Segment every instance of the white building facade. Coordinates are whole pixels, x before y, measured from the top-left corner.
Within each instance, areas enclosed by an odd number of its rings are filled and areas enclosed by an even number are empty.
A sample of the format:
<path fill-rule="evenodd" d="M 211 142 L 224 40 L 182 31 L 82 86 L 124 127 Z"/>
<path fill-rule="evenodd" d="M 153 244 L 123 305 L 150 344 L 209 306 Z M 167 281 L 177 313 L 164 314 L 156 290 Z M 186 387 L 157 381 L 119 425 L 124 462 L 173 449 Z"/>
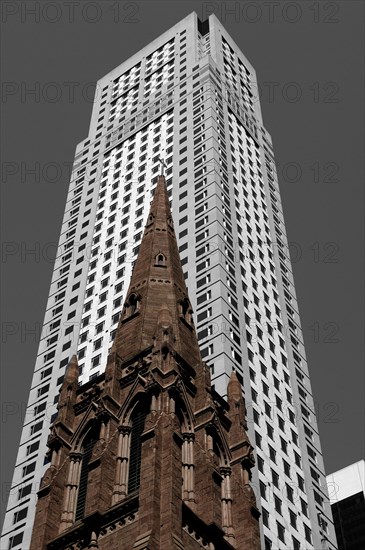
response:
<path fill-rule="evenodd" d="M 211 366 L 213 383 L 223 396 L 233 367 L 244 384 L 250 437 L 256 448 L 257 466 L 253 481 L 262 515 L 262 549 L 336 549 L 336 544 L 301 329 L 270 136 L 263 127 L 255 71 L 214 14 L 202 24 L 194 12 L 98 81 L 88 137 L 77 148 L 42 334 L 1 541 L 1 548 L 29 548 L 37 491 L 43 473 L 49 425 L 56 411 L 58 392 L 70 356 L 77 352 L 84 382 L 100 373 L 104 368 L 140 242 L 153 190 L 163 160 L 183 266 L 195 315 L 195 322 L 204 360 Z"/>
<path fill-rule="evenodd" d="M 365 460 L 363 459 L 331 474 L 327 475 L 327 482 L 329 497 L 331 504 L 335 504 L 361 492 L 365 496 Z"/>

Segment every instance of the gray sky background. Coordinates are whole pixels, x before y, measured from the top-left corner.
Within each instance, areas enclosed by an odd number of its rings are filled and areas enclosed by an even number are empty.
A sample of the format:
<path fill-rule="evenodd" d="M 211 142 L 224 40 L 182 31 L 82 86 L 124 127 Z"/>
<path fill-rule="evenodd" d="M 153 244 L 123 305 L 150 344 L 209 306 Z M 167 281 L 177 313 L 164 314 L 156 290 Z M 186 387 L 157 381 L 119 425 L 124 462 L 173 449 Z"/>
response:
<path fill-rule="evenodd" d="M 264 123 L 273 138 L 288 238 L 296 252 L 294 274 L 326 469 L 328 474 L 364 457 L 363 285 L 363 91 L 364 3 L 360 1 L 243 2 L 155 2 L 81 1 L 73 3 L 73 14 L 67 2 L 45 2 L 3 2 L 2 21 L 2 218 L 2 405 L 1 442 L 5 450 L 2 463 L 2 487 L 11 480 L 38 345 L 36 336 L 25 332 L 42 324 L 53 267 L 49 242 L 57 244 L 76 144 L 88 135 L 94 82 L 195 9 L 202 19 L 209 9 L 214 10 L 232 37 L 256 69 L 259 80 Z M 32 15 L 29 11 L 36 3 L 42 6 L 40 13 Z M 26 174 L 38 162 L 40 175 Z M 37 255 L 26 254 L 29 249 L 37 249 Z M 72 81 L 75 97 L 69 95 Z"/>

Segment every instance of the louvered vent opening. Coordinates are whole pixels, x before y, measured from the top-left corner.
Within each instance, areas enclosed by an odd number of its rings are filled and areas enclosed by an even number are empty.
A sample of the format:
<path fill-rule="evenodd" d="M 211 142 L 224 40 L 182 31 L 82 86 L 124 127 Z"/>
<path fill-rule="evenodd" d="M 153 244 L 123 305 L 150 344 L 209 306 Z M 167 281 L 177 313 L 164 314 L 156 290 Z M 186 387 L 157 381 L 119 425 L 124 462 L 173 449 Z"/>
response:
<path fill-rule="evenodd" d="M 141 454 L 142 449 L 141 438 L 144 428 L 145 421 L 148 411 L 147 406 L 145 405 L 141 407 L 138 407 L 132 415 L 132 427 L 130 449 L 129 481 L 128 484 L 128 494 L 138 490 L 140 485 Z"/>
<path fill-rule="evenodd" d="M 78 496 L 75 519 L 76 521 L 83 518 L 84 516 L 86 501 L 88 481 L 89 469 L 89 465 L 92 454 L 93 449 L 98 439 L 96 431 L 92 430 L 86 437 L 83 446 L 83 454 L 80 477 L 79 484 Z"/>

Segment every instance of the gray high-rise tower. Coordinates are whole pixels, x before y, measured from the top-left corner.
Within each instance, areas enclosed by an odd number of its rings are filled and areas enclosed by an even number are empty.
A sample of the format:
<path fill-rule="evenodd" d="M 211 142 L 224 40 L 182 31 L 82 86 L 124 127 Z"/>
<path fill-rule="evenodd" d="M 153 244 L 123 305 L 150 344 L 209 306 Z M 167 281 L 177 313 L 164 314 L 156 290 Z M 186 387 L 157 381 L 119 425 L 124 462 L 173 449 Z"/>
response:
<path fill-rule="evenodd" d="M 200 346 L 205 361 L 210 365 L 215 389 L 224 396 L 232 368 L 245 386 L 250 438 L 256 447 L 256 468 L 254 479 L 262 520 L 262 540 L 265 549 L 336 549 L 336 544 L 301 329 L 270 136 L 263 127 L 255 71 L 214 14 L 202 23 L 194 12 L 98 81 L 88 137 L 77 148 L 45 318 L 1 541 L 1 548 L 28 549 L 34 516 L 37 488 L 44 472 L 47 437 L 67 363 L 72 354 L 77 353 L 84 382 L 97 376 L 106 360 L 141 239 L 155 183 L 163 162 L 186 281 L 194 310 Z"/>

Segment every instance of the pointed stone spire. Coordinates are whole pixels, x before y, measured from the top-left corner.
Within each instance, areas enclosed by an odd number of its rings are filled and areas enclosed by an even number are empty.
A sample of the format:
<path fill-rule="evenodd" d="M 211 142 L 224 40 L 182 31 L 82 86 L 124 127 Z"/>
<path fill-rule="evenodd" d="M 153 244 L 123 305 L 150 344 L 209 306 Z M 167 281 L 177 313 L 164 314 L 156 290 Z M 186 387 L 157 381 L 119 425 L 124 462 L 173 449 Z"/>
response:
<path fill-rule="evenodd" d="M 130 291 L 139 285 L 146 277 L 146 275 L 167 278 L 167 275 L 174 278 L 173 284 L 176 285 L 187 295 L 187 291 L 175 235 L 165 177 L 161 174 L 158 178 L 156 187 L 139 252 L 134 268 L 130 284 Z"/>
<path fill-rule="evenodd" d="M 60 396 L 59 403 L 65 398 L 69 400 L 70 396 L 74 394 L 76 395 L 76 391 L 78 387 L 79 369 L 78 361 L 76 355 L 73 355 L 70 360 L 66 368 L 64 379 L 60 389 Z"/>
<path fill-rule="evenodd" d="M 144 353 L 160 340 L 159 334 L 168 322 L 169 339 L 174 341 L 174 350 L 191 364 L 198 364 L 201 360 L 198 344 L 192 317 L 192 312 L 180 259 L 170 207 L 165 177 L 160 174 L 144 232 L 138 257 L 135 264 L 115 340 L 115 346 L 118 356 L 125 360 Z"/>
<path fill-rule="evenodd" d="M 79 372 L 79 368 L 77 356 L 75 353 L 71 358 L 71 359 L 66 369 L 64 381 L 71 385 L 75 383 L 78 383 Z"/>
<path fill-rule="evenodd" d="M 116 344 L 115 340 L 114 340 L 108 354 L 107 363 L 105 371 L 105 393 L 111 397 L 117 399 L 119 395 L 119 384 L 117 374 L 118 368 L 117 355 Z"/>
<path fill-rule="evenodd" d="M 241 385 L 239 381 L 236 373 L 235 370 L 232 370 L 229 383 L 228 384 L 227 388 L 228 400 L 237 401 L 239 401 L 242 397 L 242 392 Z"/>
<path fill-rule="evenodd" d="M 73 355 L 66 369 L 65 375 L 60 391 L 60 396 L 57 408 L 58 410 L 57 422 L 62 422 L 67 425 L 72 423 L 74 417 L 73 406 L 76 402 L 76 398 L 78 386 L 78 379 L 80 374 L 77 356 Z"/>
<path fill-rule="evenodd" d="M 233 424 L 233 429 L 231 433 L 234 437 L 241 439 L 244 433 L 246 439 L 247 437 L 245 430 L 247 430 L 246 415 L 246 409 L 241 386 L 235 370 L 232 370 L 229 382 L 227 388 L 227 400 L 230 407 L 229 416 Z"/>
<path fill-rule="evenodd" d="M 242 473 L 242 477 L 245 487 L 245 491 L 248 498 L 254 503 L 254 498 L 252 490 L 249 484 L 251 476 L 251 470 L 254 465 L 253 448 L 250 443 L 247 433 L 246 408 L 241 386 L 238 378 L 236 372 L 232 369 L 230 380 L 227 389 L 227 398 L 229 406 L 228 416 L 232 423 L 229 435 L 229 441 L 233 459 L 236 464 L 241 463 L 243 469 Z"/>

